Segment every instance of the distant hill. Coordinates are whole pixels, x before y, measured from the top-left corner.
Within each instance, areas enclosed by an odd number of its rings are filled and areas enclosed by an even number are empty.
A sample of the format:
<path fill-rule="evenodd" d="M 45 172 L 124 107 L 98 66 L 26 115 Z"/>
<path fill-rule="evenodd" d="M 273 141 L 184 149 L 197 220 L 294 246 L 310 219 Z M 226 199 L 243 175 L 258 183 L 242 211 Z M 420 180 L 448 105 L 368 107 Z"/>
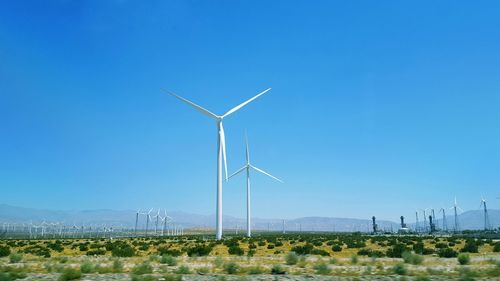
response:
<path fill-rule="evenodd" d="M 33 209 L 0 204 L 0 223 L 15 223 L 19 224 L 32 222 L 36 224 L 43 221 L 50 222 L 59 222 L 69 225 L 100 225 L 134 227 L 136 211 L 132 210 L 114 210 L 104 209 L 98 210 L 66 211 Z M 286 231 L 359 231 L 363 232 L 371 231 L 371 220 L 327 217 L 304 217 L 284 221 Z M 215 215 L 202 215 L 176 211 L 172 211 L 167 214 L 174 219 L 175 224 L 188 228 L 214 228 Z M 483 212 L 478 210 L 464 212 L 458 216 L 461 229 L 482 229 L 484 224 Z M 253 229 L 260 230 L 268 230 L 281 231 L 283 227 L 283 219 L 273 219 L 253 218 Z M 245 229 L 245 219 L 228 216 L 224 216 L 224 229 Z M 395 230 L 399 229 L 399 224 L 395 222 L 378 220 L 379 229 L 386 230 Z M 500 227 L 500 210 L 489 210 L 490 223 L 494 227 Z M 453 228 L 454 216 L 447 216 L 449 230 Z M 142 227 L 146 220 L 146 216 L 141 214 L 139 223 Z M 438 226 L 442 225 L 441 220 L 437 220 Z M 152 215 L 156 215 L 153 210 Z"/>

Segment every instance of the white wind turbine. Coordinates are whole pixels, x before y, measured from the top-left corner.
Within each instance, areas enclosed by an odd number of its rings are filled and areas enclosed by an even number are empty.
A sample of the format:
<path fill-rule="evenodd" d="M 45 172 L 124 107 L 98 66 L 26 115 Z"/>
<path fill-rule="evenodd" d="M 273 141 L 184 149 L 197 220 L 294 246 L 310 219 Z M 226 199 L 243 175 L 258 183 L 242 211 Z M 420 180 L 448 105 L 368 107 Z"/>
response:
<path fill-rule="evenodd" d="M 150 215 L 153 209 L 152 207 L 149 211 L 150 212 L 145 213 L 146 215 L 147 220 L 146 221 L 146 228 L 145 232 L 146 236 L 148 235 L 149 223 L 151 219 L 151 215 Z"/>
<path fill-rule="evenodd" d="M 252 101 L 269 91 L 272 88 L 269 88 L 254 97 L 231 109 L 222 115 L 217 115 L 202 107 L 184 98 L 179 96 L 174 93 L 164 90 L 166 92 L 177 98 L 182 101 L 209 117 L 215 120 L 217 125 L 218 133 L 217 158 L 217 189 L 216 212 L 216 239 L 219 240 L 222 238 L 222 161 L 224 157 L 224 167 L 226 182 L 228 178 L 227 171 L 226 148 L 225 143 L 225 135 L 223 125 L 223 119 L 240 109 Z"/>
<path fill-rule="evenodd" d="M 480 209 L 482 207 L 483 207 L 484 215 L 484 230 L 489 230 L 490 228 L 490 224 L 489 220 L 488 211 L 486 203 L 486 199 L 485 201 L 484 197 L 481 197 Z"/>
<path fill-rule="evenodd" d="M 455 196 L 454 203 L 454 205 L 449 209 L 453 209 L 454 213 L 454 231 L 457 232 L 458 232 L 459 228 L 458 215 L 458 210 L 464 211 L 458 206 L 457 199 Z"/>
<path fill-rule="evenodd" d="M 252 169 L 276 180 L 283 183 L 283 181 L 276 177 L 252 165 L 250 162 L 249 150 L 247 137 L 245 138 L 246 144 L 246 164 L 241 168 L 230 176 L 228 177 L 230 178 L 244 171 L 246 171 L 247 183 L 247 190 L 246 188 L 247 196 L 247 237 L 251 237 L 251 212 L 250 179 L 250 170 Z"/>

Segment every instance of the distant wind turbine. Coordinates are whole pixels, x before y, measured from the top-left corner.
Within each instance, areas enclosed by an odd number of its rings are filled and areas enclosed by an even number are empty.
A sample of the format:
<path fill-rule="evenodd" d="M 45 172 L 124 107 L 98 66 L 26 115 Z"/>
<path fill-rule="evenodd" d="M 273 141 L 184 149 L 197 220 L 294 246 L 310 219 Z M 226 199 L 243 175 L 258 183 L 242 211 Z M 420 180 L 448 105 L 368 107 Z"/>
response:
<path fill-rule="evenodd" d="M 490 229 L 490 225 L 488 213 L 486 202 L 487 201 L 483 198 L 485 197 L 481 197 L 480 209 L 482 207 L 483 207 L 484 215 L 484 230 L 488 230 Z"/>
<path fill-rule="evenodd" d="M 250 99 L 231 109 L 222 115 L 217 115 L 202 107 L 184 98 L 179 96 L 175 93 L 164 90 L 162 90 L 166 92 L 175 97 L 194 108 L 200 112 L 215 120 L 218 130 L 217 164 L 217 189 L 216 212 L 216 239 L 218 240 L 222 239 L 222 159 L 224 159 L 224 168 L 226 181 L 228 180 L 227 169 L 226 150 L 225 139 L 225 135 L 223 125 L 223 120 L 228 116 L 237 111 L 246 105 L 267 92 L 272 89 L 269 88 Z"/>
<path fill-rule="evenodd" d="M 458 211 L 456 210 L 461 209 L 459 210 L 463 211 L 458 205 L 456 197 L 455 196 L 454 203 L 453 207 L 449 208 L 454 210 L 454 231 L 457 232 L 458 232 L 459 228 L 458 215 Z"/>
<path fill-rule="evenodd" d="M 276 177 L 266 172 L 261 169 L 254 166 L 250 163 L 250 159 L 248 141 L 247 137 L 245 134 L 246 150 L 246 164 L 236 172 L 229 176 L 229 178 L 231 178 L 244 171 L 246 171 L 247 185 L 246 184 L 247 188 L 246 190 L 247 194 L 247 237 L 251 237 L 251 201 L 250 176 L 250 169 L 252 169 L 276 180 L 283 183 L 283 181 Z"/>

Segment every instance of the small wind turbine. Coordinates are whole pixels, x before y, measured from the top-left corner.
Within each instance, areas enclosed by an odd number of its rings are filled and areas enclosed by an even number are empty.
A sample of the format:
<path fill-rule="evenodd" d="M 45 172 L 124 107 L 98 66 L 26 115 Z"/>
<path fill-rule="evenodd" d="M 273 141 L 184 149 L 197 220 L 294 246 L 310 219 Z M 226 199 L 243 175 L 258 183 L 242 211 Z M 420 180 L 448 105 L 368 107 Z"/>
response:
<path fill-rule="evenodd" d="M 269 91 L 272 88 L 269 88 L 250 99 L 231 109 L 222 115 L 217 115 L 202 107 L 192 102 L 169 91 L 163 90 L 168 93 L 194 108 L 200 112 L 215 120 L 218 130 L 217 164 L 217 189 L 216 212 L 216 239 L 218 240 L 222 239 L 222 161 L 224 158 L 224 167 L 226 182 L 228 178 L 227 171 L 226 148 L 225 141 L 225 135 L 223 125 L 223 120 L 228 116 L 237 111 L 252 101 Z"/>
<path fill-rule="evenodd" d="M 150 215 L 153 209 L 152 207 L 149 211 L 149 212 L 146 213 L 147 220 L 146 221 L 146 227 L 145 232 L 146 236 L 148 235 L 149 223 L 151 219 L 151 216 Z"/>
<path fill-rule="evenodd" d="M 416 220 L 415 227 L 415 231 L 418 232 L 419 232 L 419 224 L 418 209 L 415 213 Z"/>
<path fill-rule="evenodd" d="M 247 186 L 246 192 L 247 194 L 247 237 L 251 237 L 251 201 L 250 176 L 250 170 L 252 169 L 276 180 L 283 183 L 283 181 L 276 177 L 266 172 L 261 169 L 254 166 L 250 163 L 250 159 L 248 141 L 247 137 L 245 137 L 246 145 L 246 164 L 241 168 L 230 176 L 228 177 L 230 178 L 246 170 Z"/>
<path fill-rule="evenodd" d="M 490 225 L 488 213 L 486 202 L 487 201 L 483 198 L 485 197 L 481 197 L 480 209 L 482 207 L 483 207 L 484 213 L 484 230 L 488 230 L 490 229 Z"/>
<path fill-rule="evenodd" d="M 138 222 L 140 211 L 140 209 L 138 209 L 136 213 L 135 224 L 134 232 L 134 236 L 138 236 L 137 235 Z"/>
<path fill-rule="evenodd" d="M 440 212 L 442 212 L 443 216 L 442 214 L 442 222 L 443 228 L 442 230 L 446 232 L 448 230 L 446 216 L 445 210 L 446 209 L 442 208 L 441 207 Z"/>
<path fill-rule="evenodd" d="M 459 210 L 464 211 L 458 206 L 456 196 L 455 198 L 453 207 L 449 208 L 454 210 L 454 230 L 456 233 L 459 229 L 458 215 L 458 211 L 456 210 Z"/>
<path fill-rule="evenodd" d="M 160 208 L 158 208 L 157 214 L 155 216 L 156 220 L 155 227 L 155 235 L 157 235 L 158 227 L 160 216 Z"/>

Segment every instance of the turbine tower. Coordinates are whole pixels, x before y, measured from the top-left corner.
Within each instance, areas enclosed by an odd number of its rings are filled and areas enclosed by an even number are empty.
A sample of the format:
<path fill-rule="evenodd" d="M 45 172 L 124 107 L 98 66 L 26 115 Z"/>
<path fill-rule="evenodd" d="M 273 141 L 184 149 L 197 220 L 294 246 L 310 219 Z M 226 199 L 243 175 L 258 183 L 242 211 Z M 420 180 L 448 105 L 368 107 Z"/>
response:
<path fill-rule="evenodd" d="M 418 211 L 415 212 L 416 217 L 415 230 L 415 232 L 419 232 L 419 222 Z"/>
<path fill-rule="evenodd" d="M 443 215 L 442 216 L 442 230 L 446 232 L 448 229 L 445 210 L 444 208 L 441 208 L 440 211 Z"/>
<path fill-rule="evenodd" d="M 229 178 L 231 178 L 236 175 L 244 171 L 246 171 L 246 175 L 247 183 L 246 187 L 247 199 L 247 237 L 251 237 L 251 201 L 250 174 L 250 170 L 252 169 L 282 183 L 283 183 L 283 181 L 276 177 L 266 172 L 261 169 L 254 166 L 250 163 L 250 159 L 248 141 L 247 137 L 245 135 L 246 147 L 246 164 L 236 172 L 229 176 Z"/>
<path fill-rule="evenodd" d="M 484 230 L 488 230 L 490 229 L 490 225 L 488 213 L 486 203 L 486 201 L 483 196 L 481 199 L 480 207 L 483 207 L 484 213 Z"/>
<path fill-rule="evenodd" d="M 146 227 L 145 232 L 146 236 L 148 235 L 149 223 L 151 219 L 151 216 L 150 215 L 153 209 L 152 207 L 147 214 L 146 212 L 147 221 L 146 219 Z"/>
<path fill-rule="evenodd" d="M 426 213 L 427 209 L 423 209 L 422 212 L 423 212 L 423 216 L 424 222 L 423 220 L 424 227 L 423 231 L 426 232 L 427 232 L 427 222 Z"/>
<path fill-rule="evenodd" d="M 458 214 L 457 210 L 460 209 L 460 210 L 462 209 L 458 206 L 456 197 L 455 196 L 454 206 L 449 209 L 454 209 L 454 231 L 457 232 L 459 231 L 459 227 Z"/>
<path fill-rule="evenodd" d="M 226 180 L 228 179 L 227 170 L 226 147 L 225 142 L 225 135 L 223 125 L 223 120 L 228 116 L 237 111 L 252 101 L 269 91 L 272 88 L 269 88 L 254 97 L 231 109 L 222 115 L 217 115 L 202 107 L 190 101 L 179 96 L 174 93 L 164 90 L 164 91 L 168 93 L 194 108 L 200 112 L 215 120 L 217 125 L 218 133 L 217 156 L 217 182 L 216 217 L 216 239 L 218 240 L 222 239 L 222 161 L 224 158 L 224 168 Z"/>
<path fill-rule="evenodd" d="M 140 210 L 137 210 L 136 215 L 135 221 L 134 236 L 137 236 L 138 220 L 139 218 Z"/>
<path fill-rule="evenodd" d="M 436 221 L 434 209 L 432 207 L 431 212 L 432 220 L 434 223 L 434 228 L 436 228 Z"/>

